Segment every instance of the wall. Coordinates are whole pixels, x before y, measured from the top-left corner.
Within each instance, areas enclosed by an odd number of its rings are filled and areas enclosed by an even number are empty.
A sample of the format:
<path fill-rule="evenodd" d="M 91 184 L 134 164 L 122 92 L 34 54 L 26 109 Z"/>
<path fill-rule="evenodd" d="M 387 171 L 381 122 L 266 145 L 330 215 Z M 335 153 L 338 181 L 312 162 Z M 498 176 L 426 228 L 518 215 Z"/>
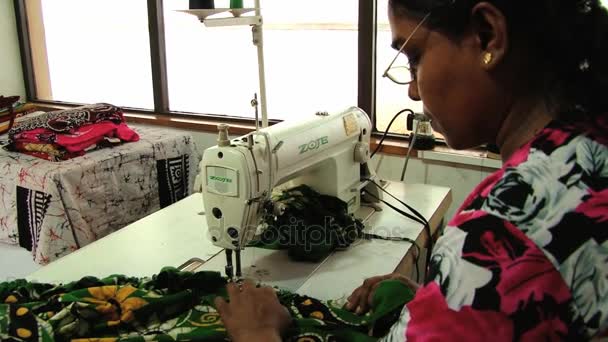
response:
<path fill-rule="evenodd" d="M 496 169 L 486 167 L 434 160 L 412 158 L 408 163 L 405 179 L 405 183 L 416 183 L 429 184 L 447 187 L 452 189 L 452 204 L 445 217 L 449 220 L 474 187 L 490 174 Z M 400 156 L 384 155 L 373 159 L 373 161 L 377 168 L 377 174 L 384 179 L 395 181 L 400 181 L 404 162 L 404 158 Z M 404 201 L 415 209 L 416 203 L 405 198 Z"/>
<path fill-rule="evenodd" d="M 16 25 L 14 9 L 14 4 L 12 0 L 0 0 L 0 95 L 10 96 L 11 95 L 18 95 L 25 99 L 25 89 L 21 64 L 20 52 L 16 29 Z"/>

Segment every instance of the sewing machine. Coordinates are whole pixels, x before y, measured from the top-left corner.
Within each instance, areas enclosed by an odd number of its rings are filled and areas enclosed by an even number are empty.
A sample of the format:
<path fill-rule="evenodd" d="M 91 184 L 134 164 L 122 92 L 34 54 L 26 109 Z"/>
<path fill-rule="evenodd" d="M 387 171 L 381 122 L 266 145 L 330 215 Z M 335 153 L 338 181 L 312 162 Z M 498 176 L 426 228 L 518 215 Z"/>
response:
<path fill-rule="evenodd" d="M 218 146 L 208 150 L 202 163 L 198 188 L 203 190 L 134 223 L 46 266 L 28 276 L 28 280 L 47 283 L 68 283 L 89 275 L 101 278 L 114 274 L 127 274 L 138 277 L 149 277 L 168 265 L 191 271 L 226 271 L 232 279 L 232 258 L 241 251 L 244 264 L 243 274 L 264 284 L 321 299 L 334 299 L 349 293 L 359 285 L 362 279 L 391 272 L 409 274 L 414 267 L 411 261 L 418 253 L 412 244 L 400 241 L 371 239 L 353 244 L 346 250 L 331 254 L 327 259 L 317 263 L 300 263 L 289 260 L 287 251 L 281 251 L 253 248 L 243 251 L 257 223 L 281 209 L 270 202 L 270 190 L 302 181 L 325 194 L 335 194 L 349 204 L 349 211 L 357 213 L 356 217 L 366 223 L 365 233 L 412 239 L 423 245 L 426 238 L 422 225 L 390 209 L 390 205 L 400 206 L 396 199 L 384 195 L 386 203 L 370 203 L 374 196 L 380 197 L 374 185 L 367 186 L 366 180 L 375 178 L 367 164 L 367 152 L 371 129 L 367 116 L 358 109 L 352 108 L 341 113 L 330 115 L 313 115 L 300 121 L 288 121 L 232 140 L 228 138 L 226 126 L 222 126 Z M 432 235 L 436 232 L 451 203 L 451 189 L 432 185 L 390 182 L 385 189 L 398 198 L 408 198 L 429 221 Z M 207 214 L 199 217 L 203 195 Z M 226 247 L 228 259 L 217 253 L 222 249 L 217 246 Z M 7 261 L 15 256 L 9 252 Z M 240 278 L 239 261 L 236 270 Z M 366 195 L 360 195 L 362 187 Z"/>
<path fill-rule="evenodd" d="M 210 238 L 214 245 L 225 248 L 227 260 L 226 273 L 229 278 L 233 277 L 232 253 L 236 256 L 236 278 L 241 279 L 240 251 L 260 232 L 259 227 L 266 215 L 281 215 L 285 209 L 271 201 L 272 190 L 279 186 L 289 187 L 304 184 L 323 194 L 334 196 L 347 203 L 349 213 L 354 213 L 361 205 L 361 193 L 363 189 L 372 193 L 376 199 L 382 196 L 374 186 L 369 186 L 369 179 L 375 179 L 374 171 L 368 167 L 371 124 L 369 117 L 360 109 L 352 107 L 342 112 L 333 114 L 319 113 L 299 121 L 286 121 L 235 139 L 229 139 L 227 125 L 219 125 L 218 145 L 205 150 L 200 166 L 203 199 Z"/>

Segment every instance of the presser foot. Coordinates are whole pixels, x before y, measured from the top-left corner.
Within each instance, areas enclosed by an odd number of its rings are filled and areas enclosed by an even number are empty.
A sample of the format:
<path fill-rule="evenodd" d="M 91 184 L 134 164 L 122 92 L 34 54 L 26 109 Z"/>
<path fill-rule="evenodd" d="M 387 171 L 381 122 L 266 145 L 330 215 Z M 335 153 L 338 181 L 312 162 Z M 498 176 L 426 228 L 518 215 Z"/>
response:
<path fill-rule="evenodd" d="M 227 263 L 225 267 L 225 271 L 229 282 L 233 282 L 239 284 L 241 284 L 243 280 L 242 274 L 241 263 L 241 259 L 240 250 L 234 250 L 226 249 L 226 259 Z M 235 263 L 233 268 L 233 264 L 232 255 L 234 251 L 235 257 Z"/>

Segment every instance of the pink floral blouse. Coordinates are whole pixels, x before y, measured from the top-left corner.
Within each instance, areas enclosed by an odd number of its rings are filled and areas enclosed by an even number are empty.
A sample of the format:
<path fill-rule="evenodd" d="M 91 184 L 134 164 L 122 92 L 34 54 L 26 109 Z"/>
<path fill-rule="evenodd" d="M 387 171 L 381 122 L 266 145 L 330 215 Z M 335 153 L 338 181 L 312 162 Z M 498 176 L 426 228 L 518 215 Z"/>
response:
<path fill-rule="evenodd" d="M 527 341 L 584 340 L 606 331 L 608 326 L 608 117 L 603 115 L 589 124 L 570 124 L 555 120 L 514 154 L 501 169 L 488 177 L 470 194 L 448 226 L 434 248 L 428 282 L 404 308 L 400 319 L 385 340 L 390 341 Z"/>

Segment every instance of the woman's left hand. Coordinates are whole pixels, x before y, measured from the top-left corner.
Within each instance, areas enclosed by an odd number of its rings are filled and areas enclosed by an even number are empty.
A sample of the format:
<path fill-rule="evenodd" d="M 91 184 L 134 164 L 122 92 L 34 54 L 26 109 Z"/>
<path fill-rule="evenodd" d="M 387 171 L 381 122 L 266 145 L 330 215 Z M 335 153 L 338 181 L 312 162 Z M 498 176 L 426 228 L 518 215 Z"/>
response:
<path fill-rule="evenodd" d="M 418 284 L 406 277 L 398 273 L 392 273 L 382 276 L 378 276 L 366 279 L 362 285 L 353 291 L 353 292 L 348 298 L 345 307 L 346 310 L 353 311 L 358 315 L 366 313 L 371 308 L 373 301 L 373 297 L 376 290 L 379 287 L 380 283 L 386 280 L 397 280 L 409 287 L 412 291 L 416 292 L 419 286 Z"/>
<path fill-rule="evenodd" d="M 280 341 L 280 336 L 284 333 L 291 323 L 292 319 L 287 309 L 280 304 L 274 290 L 269 287 L 264 287 L 256 288 L 255 284 L 250 281 L 244 281 L 240 287 L 237 284 L 231 283 L 227 285 L 227 289 L 229 298 L 229 303 L 219 296 L 215 301 L 216 307 L 229 334 L 233 341 Z"/>

